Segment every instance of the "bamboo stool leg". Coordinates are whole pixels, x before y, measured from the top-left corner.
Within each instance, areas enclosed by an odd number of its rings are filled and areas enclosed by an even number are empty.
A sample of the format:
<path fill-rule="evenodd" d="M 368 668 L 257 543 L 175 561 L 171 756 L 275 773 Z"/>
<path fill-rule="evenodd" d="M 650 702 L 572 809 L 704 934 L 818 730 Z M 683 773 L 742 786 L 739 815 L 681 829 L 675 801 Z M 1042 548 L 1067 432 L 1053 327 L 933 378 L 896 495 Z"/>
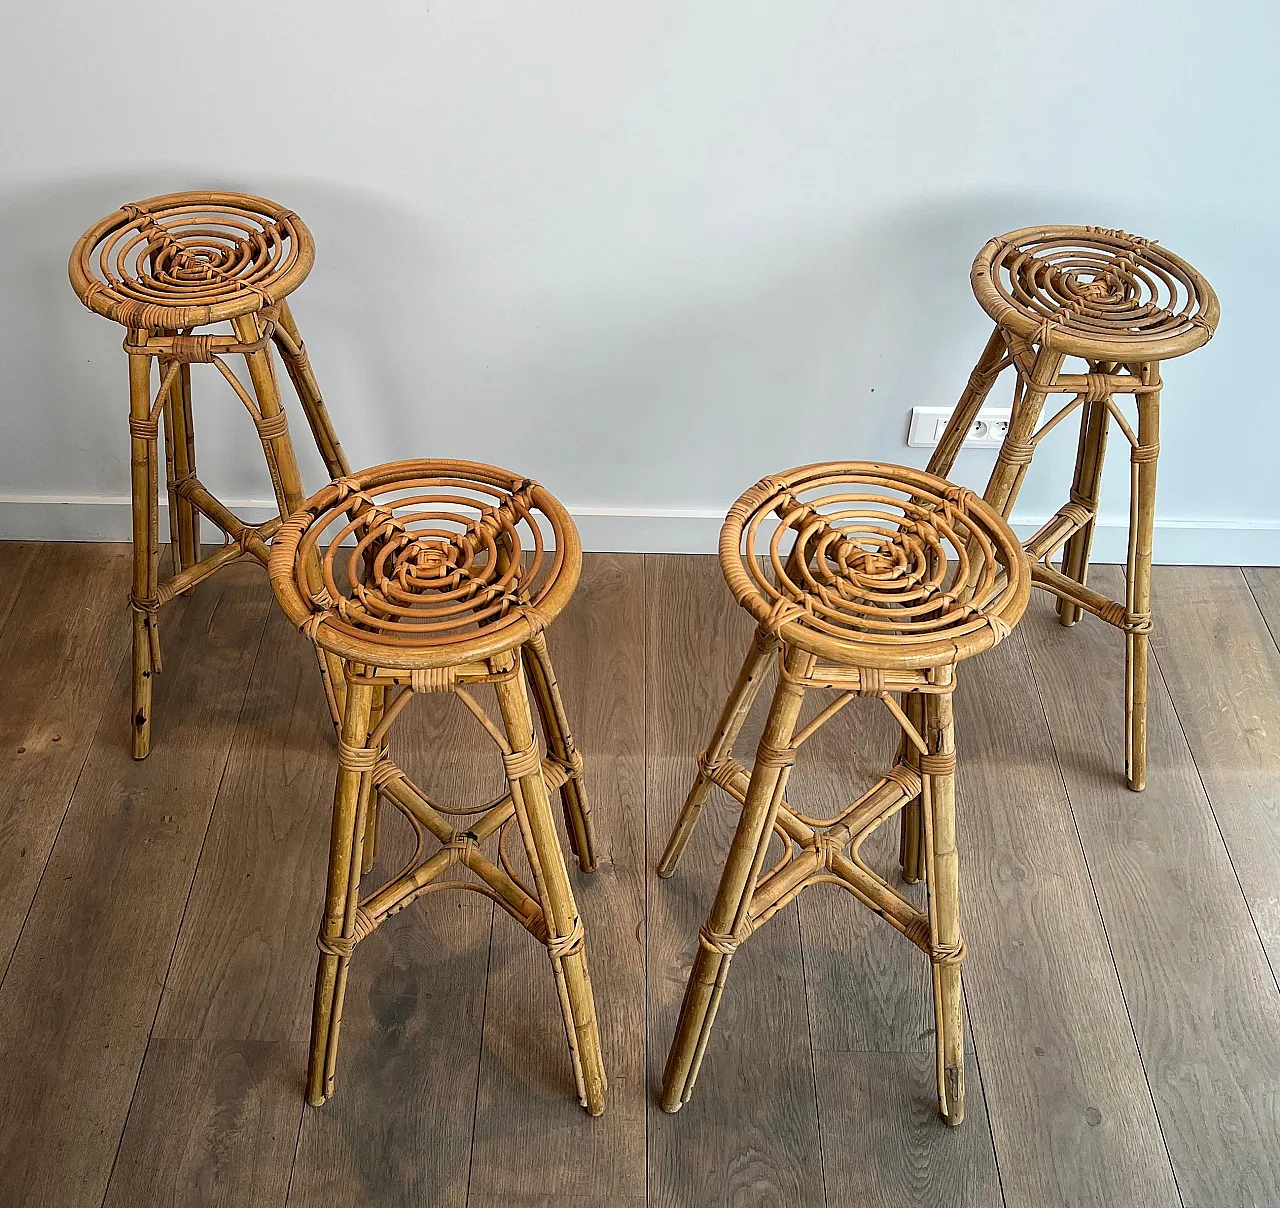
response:
<path fill-rule="evenodd" d="M 1126 594 L 1126 775 L 1129 787 L 1135 791 L 1144 790 L 1146 782 L 1149 636 L 1152 628 L 1150 591 L 1157 462 L 1159 447 L 1159 391 L 1138 395 L 1138 443 L 1131 451 L 1131 511 Z M 1158 365 L 1144 365 L 1141 370 L 1144 381 L 1153 381 L 1158 373 Z"/>
<path fill-rule="evenodd" d="M 1082 585 L 1086 584 L 1090 553 L 1096 520 L 1096 512 L 1110 421 L 1110 415 L 1104 402 L 1086 400 L 1082 410 L 1079 446 L 1070 497 L 1071 501 L 1087 507 L 1092 515 L 1087 524 L 1068 539 L 1062 556 L 1062 573 Z M 1082 616 L 1082 608 L 1063 597 L 1058 603 L 1059 620 L 1064 627 L 1074 625 Z M 1090 366 L 1094 372 L 1101 372 L 1100 368 Z"/>
<path fill-rule="evenodd" d="M 550 755 L 570 773 L 560 790 L 561 801 L 571 848 L 583 872 L 594 872 L 597 868 L 590 805 L 582 775 L 583 760 L 575 745 L 544 633 L 540 631 L 521 648 L 526 675 L 542 725 Z"/>
<path fill-rule="evenodd" d="M 131 604 L 133 619 L 132 650 L 132 754 L 135 759 L 144 759 L 149 754 L 153 675 L 160 670 L 157 591 L 159 546 L 158 533 L 158 424 L 151 416 L 151 357 L 144 354 L 129 354 L 133 565 Z"/>
<path fill-rule="evenodd" d="M 304 500 L 301 476 L 288 431 L 287 419 L 282 406 L 275 366 L 268 347 L 245 355 L 261 418 L 256 422 L 282 519 L 300 508 Z M 345 678 L 340 658 L 317 648 L 317 656 L 326 685 L 331 696 L 330 705 L 336 725 L 340 724 L 344 712 Z M 237 337 L 246 344 L 255 342 L 260 336 L 256 315 L 244 315 L 231 320 Z M 321 585 L 318 556 L 313 555 L 308 566 L 309 587 L 317 591 Z"/>
<path fill-rule="evenodd" d="M 318 938 L 320 953 L 316 981 L 307 1093 L 307 1101 L 319 1107 L 333 1091 L 338 1039 L 349 964 L 355 943 L 354 930 L 358 901 L 363 839 L 371 782 L 369 774 L 378 753 L 364 747 L 368 737 L 373 688 L 369 685 L 356 683 L 347 685 L 333 816 L 328 881 L 324 913 Z"/>
<path fill-rule="evenodd" d="M 700 932 L 699 943 L 664 1072 L 661 1105 L 666 1112 L 676 1112 L 691 1096 L 719 1004 L 732 956 L 748 933 L 747 910 L 767 851 L 779 805 L 783 798 L 793 755 L 790 745 L 805 693 L 803 685 L 784 677 L 778 684 L 757 753 L 745 801 L 709 917 Z M 815 661 L 812 655 L 793 647 L 786 652 L 785 669 L 795 677 L 807 674 Z"/>
<path fill-rule="evenodd" d="M 165 402 L 164 414 L 170 512 L 171 547 L 176 571 L 181 571 L 195 565 L 199 560 L 199 514 L 190 500 L 181 493 L 181 485 L 194 476 L 196 471 L 194 433 L 191 400 L 190 365 L 183 363 L 171 382 L 169 398 Z"/>
<path fill-rule="evenodd" d="M 926 851 L 922 842 L 923 814 L 922 798 L 918 795 L 905 803 L 902 809 L 900 827 L 900 862 L 903 878 L 907 883 L 916 883 L 927 875 Z M 908 719 L 918 732 L 923 733 L 924 716 L 922 699 L 920 693 L 907 693 L 903 695 L 902 708 Z M 900 742 L 898 759 L 916 772 L 920 772 L 920 753 L 913 743 L 906 740 L 905 733 Z"/>
<path fill-rule="evenodd" d="M 948 694 L 930 694 L 924 701 L 925 734 L 931 753 L 920 758 L 924 779 L 927 876 L 936 1028 L 938 1093 L 941 1114 L 949 1125 L 961 1124 L 964 1112 L 964 1016 L 961 977 L 964 946 L 960 931 L 958 890 L 959 876 L 956 836 L 955 787 L 955 754 L 952 697 Z"/>
<path fill-rule="evenodd" d="M 698 772 L 659 862 L 657 872 L 660 877 L 670 877 L 678 864 L 710 791 L 714 771 L 727 759 L 758 694 L 769 657 L 776 647 L 776 639 L 765 629 L 758 627 L 737 679 L 727 699 L 711 741 L 698 760 Z"/>
<path fill-rule="evenodd" d="M 516 813 L 543 912 L 549 951 L 564 1016 L 568 1043 L 578 1085 L 580 1101 L 593 1116 L 604 1112 L 606 1083 L 594 1002 L 585 952 L 582 925 L 570 885 L 536 745 L 521 660 L 515 660 L 515 674 L 494 684 L 511 754 L 504 757 Z"/>
<path fill-rule="evenodd" d="M 378 852 L 382 803 L 380 791 L 375 787 L 370 790 L 370 798 L 363 831 L 361 870 L 362 875 L 367 874 L 371 871 L 376 860 Z M 386 700 L 386 689 L 384 685 L 374 685 L 371 701 L 369 725 L 370 731 L 374 730 L 383 719 Z"/>
<path fill-rule="evenodd" d="M 1032 457 L 1033 449 L 1031 442 L 1045 402 L 1064 357 L 1044 347 L 1038 353 L 1025 390 L 1013 408 L 1010 424 L 985 491 L 983 499 L 1007 517 L 1015 502 Z"/>
<path fill-rule="evenodd" d="M 274 337 L 313 434 L 314 440 L 331 478 L 336 479 L 350 474 L 350 467 L 329 416 L 299 331 L 286 300 L 282 299 L 278 305 L 279 315 Z"/>
<path fill-rule="evenodd" d="M 928 472 L 945 478 L 951 470 L 965 437 L 986 400 L 995 381 L 1006 347 L 1001 328 L 997 325 L 993 330 L 961 397 L 928 464 Z"/>

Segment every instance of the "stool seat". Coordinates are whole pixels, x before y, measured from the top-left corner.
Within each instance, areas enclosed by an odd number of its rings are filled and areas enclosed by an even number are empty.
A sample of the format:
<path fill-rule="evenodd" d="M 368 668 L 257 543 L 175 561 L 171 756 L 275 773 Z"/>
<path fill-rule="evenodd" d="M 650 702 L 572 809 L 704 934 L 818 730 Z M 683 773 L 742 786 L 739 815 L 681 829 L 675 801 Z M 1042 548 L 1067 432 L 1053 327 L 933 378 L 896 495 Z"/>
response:
<path fill-rule="evenodd" d="M 989 240 L 972 265 L 971 280 L 976 298 L 993 320 L 1020 336 L 1061 353 L 1087 358 L 1144 361 L 1171 359 L 1199 348 L 1210 339 L 1219 319 L 1219 302 L 1209 283 L 1184 260 L 1147 239 L 1118 230 L 1081 226 L 1029 227 Z"/>
<path fill-rule="evenodd" d="M 497 467 L 457 460 L 413 460 L 390 463 L 340 478 L 311 498 L 275 535 L 268 570 L 278 598 L 289 619 L 323 648 L 344 658 L 388 669 L 414 670 L 449 667 L 519 648 L 550 624 L 570 599 L 581 572 L 581 549 L 576 530 L 565 508 L 538 483 Z M 310 567 L 318 554 L 320 582 Z"/>
<path fill-rule="evenodd" d="M 179 192 L 128 204 L 91 227 L 75 245 L 69 261 L 70 282 L 85 306 L 127 327 L 171 331 L 223 321 L 260 311 L 279 302 L 304 281 L 315 260 L 314 242 L 306 226 L 291 210 L 264 199 L 238 193 Z"/>
<path fill-rule="evenodd" d="M 1030 586 L 1025 557 L 1005 522 L 973 493 L 911 468 L 866 462 L 836 462 L 806 466 L 762 479 L 733 504 L 721 534 L 719 554 L 723 572 L 736 600 L 770 633 L 789 644 L 844 666 L 907 670 L 952 664 L 988 649 L 1008 633 L 1026 607 Z"/>

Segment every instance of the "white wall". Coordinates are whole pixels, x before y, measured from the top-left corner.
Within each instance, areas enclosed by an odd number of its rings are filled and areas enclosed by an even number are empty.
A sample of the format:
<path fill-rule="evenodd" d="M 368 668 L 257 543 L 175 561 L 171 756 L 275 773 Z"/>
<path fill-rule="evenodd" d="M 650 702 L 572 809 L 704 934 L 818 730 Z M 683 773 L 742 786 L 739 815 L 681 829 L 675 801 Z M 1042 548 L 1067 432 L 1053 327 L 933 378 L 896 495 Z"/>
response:
<path fill-rule="evenodd" d="M 4 5 L 0 55 L 0 537 L 126 535 L 126 384 L 121 329 L 81 308 L 65 281 L 65 258 L 80 230 L 124 201 L 171 189 L 221 187 L 259 192 L 297 209 L 315 232 L 320 258 L 294 305 L 345 446 L 357 466 L 408 454 L 488 459 L 539 477 L 578 513 L 588 545 L 598 548 L 712 548 L 720 515 L 762 473 L 825 457 L 925 461 L 904 443 L 910 406 L 953 402 L 987 331 L 967 286 L 969 260 L 989 235 L 1036 221 L 1115 225 L 1159 239 L 1203 270 L 1223 299 L 1221 330 L 1209 347 L 1166 368 L 1157 556 L 1169 560 L 1280 561 L 1280 493 L 1273 465 L 1280 431 L 1274 370 L 1279 6 L 1261 1 L 1209 5 L 1183 0 L 850 3 L 844 0 L 607 3 L 602 0 L 392 0 L 60 3 Z M 247 419 L 211 369 L 196 367 L 201 475 L 232 500 L 271 498 Z M 1075 438 L 1065 430 L 1036 465 L 1017 512 L 1042 517 L 1062 501 Z M 1126 509 L 1124 449 L 1115 448 L 1104 509 L 1119 520 Z M 980 484 L 991 454 L 966 454 L 956 474 Z M 1103 553 L 1118 551 L 1119 527 L 1104 532 Z M 319 461 L 307 449 L 309 482 L 320 485 Z"/>

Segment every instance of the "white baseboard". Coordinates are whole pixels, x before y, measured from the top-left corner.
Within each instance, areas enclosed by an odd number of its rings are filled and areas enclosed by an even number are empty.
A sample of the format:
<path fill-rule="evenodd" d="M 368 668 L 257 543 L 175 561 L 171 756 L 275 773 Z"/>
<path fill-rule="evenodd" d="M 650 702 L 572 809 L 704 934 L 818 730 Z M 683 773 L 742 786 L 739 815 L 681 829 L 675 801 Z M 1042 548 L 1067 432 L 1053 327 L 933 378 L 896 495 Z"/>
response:
<path fill-rule="evenodd" d="M 677 509 L 657 507 L 570 507 L 588 551 L 676 553 L 714 553 L 724 513 L 710 509 Z M 0 496 L 0 540 L 128 541 L 131 535 L 131 506 L 127 496 Z M 1280 519 L 1157 519 L 1153 557 L 1157 563 L 1172 565 L 1280 565 Z M 1126 554 L 1127 517 L 1103 517 L 1097 522 L 1093 557 L 1099 562 L 1124 562 Z M 228 500 L 228 505 L 252 524 L 276 514 L 274 504 L 264 500 Z M 1014 526 L 1020 536 L 1029 537 L 1044 520 L 1014 516 Z M 161 534 L 167 534 L 167 507 L 161 506 Z"/>

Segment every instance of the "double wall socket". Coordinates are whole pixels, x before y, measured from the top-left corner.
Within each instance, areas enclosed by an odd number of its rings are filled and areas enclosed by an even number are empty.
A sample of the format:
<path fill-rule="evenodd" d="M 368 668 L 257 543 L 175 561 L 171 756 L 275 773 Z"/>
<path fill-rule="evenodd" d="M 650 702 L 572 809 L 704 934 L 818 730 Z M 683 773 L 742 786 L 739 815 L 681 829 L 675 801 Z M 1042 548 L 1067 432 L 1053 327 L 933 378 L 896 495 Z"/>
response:
<path fill-rule="evenodd" d="M 928 448 L 937 447 L 955 408 L 943 407 L 916 407 L 911 410 L 908 447 Z M 963 442 L 963 448 L 1000 448 L 1008 429 L 1011 412 L 1010 408 L 984 407 L 978 414 Z"/>

